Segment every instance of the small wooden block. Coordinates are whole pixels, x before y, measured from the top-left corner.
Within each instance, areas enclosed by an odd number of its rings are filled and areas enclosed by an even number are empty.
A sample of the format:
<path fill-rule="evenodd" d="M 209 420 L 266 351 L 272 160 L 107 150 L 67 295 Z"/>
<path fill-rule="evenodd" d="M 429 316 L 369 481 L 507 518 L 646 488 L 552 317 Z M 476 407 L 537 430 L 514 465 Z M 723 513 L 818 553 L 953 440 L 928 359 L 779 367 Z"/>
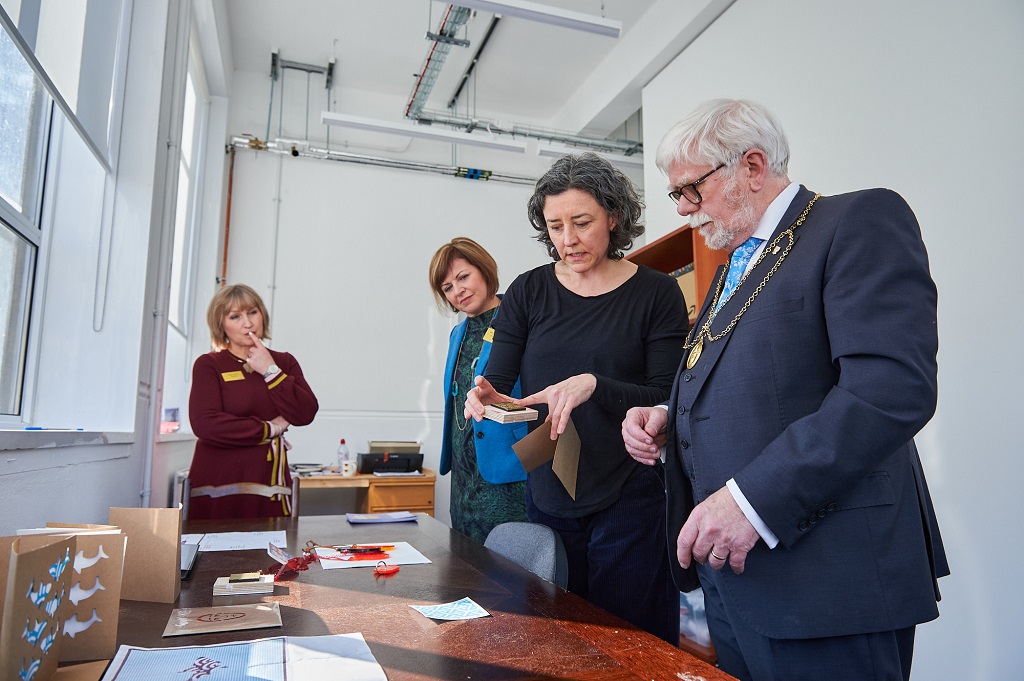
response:
<path fill-rule="evenodd" d="M 260 580 L 260 572 L 248 572 L 246 573 L 238 573 L 230 575 L 228 581 L 230 583 L 234 583 L 255 582 Z"/>
<path fill-rule="evenodd" d="M 538 419 L 538 412 L 534 409 L 527 407 L 522 407 L 509 403 L 492 404 L 485 407 L 484 418 L 504 424 L 531 421 Z M 510 404 L 514 409 L 507 409 L 503 408 L 499 404 Z"/>

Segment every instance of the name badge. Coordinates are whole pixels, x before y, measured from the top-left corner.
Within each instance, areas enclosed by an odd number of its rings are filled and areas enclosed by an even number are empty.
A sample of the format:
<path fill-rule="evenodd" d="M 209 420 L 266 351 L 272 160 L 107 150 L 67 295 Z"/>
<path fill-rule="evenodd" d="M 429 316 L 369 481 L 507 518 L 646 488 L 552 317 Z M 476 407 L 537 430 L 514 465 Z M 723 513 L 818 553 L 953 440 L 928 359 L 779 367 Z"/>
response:
<path fill-rule="evenodd" d="M 493 342 L 494 335 L 494 331 L 493 327 L 488 327 L 483 337 L 483 341 L 489 343 Z"/>
<path fill-rule="evenodd" d="M 244 380 L 245 377 L 242 371 L 233 371 L 229 372 L 222 372 L 222 379 L 226 382 L 236 381 L 240 380 Z"/>

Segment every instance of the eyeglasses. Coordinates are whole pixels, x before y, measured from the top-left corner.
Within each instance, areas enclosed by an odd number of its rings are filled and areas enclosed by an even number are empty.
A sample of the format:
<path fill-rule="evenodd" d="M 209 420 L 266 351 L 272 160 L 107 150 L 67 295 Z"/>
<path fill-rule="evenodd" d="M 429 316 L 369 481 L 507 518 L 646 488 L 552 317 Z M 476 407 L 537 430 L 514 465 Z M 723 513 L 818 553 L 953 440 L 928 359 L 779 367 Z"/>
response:
<path fill-rule="evenodd" d="M 674 204 L 678 205 L 681 198 L 684 197 L 691 203 L 698 206 L 702 201 L 702 197 L 697 188 L 698 185 L 727 164 L 723 163 L 691 183 L 685 185 L 669 193 L 668 195 Z"/>

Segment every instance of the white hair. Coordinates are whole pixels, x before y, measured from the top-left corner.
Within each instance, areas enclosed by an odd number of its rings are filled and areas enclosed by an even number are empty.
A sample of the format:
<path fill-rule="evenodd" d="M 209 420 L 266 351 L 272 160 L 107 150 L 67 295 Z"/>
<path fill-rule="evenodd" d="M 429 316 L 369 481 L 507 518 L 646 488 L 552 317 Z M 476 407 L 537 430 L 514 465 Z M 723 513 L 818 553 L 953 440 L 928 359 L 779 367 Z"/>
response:
<path fill-rule="evenodd" d="M 762 150 L 767 158 L 769 171 L 776 176 L 786 176 L 788 171 L 789 147 L 785 133 L 775 117 L 762 105 L 746 100 L 716 99 L 705 102 L 671 128 L 659 144 L 656 154 L 656 164 L 666 175 L 673 164 L 715 165 L 731 163 L 749 150 L 755 148 Z"/>

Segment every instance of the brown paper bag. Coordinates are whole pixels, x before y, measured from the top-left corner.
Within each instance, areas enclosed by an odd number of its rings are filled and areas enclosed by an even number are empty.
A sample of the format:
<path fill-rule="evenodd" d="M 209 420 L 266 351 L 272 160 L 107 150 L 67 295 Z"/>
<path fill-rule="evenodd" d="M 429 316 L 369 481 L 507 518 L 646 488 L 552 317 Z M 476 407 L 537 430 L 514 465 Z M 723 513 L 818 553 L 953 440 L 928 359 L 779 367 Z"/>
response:
<path fill-rule="evenodd" d="M 35 681 L 46 681 L 54 675 L 58 662 L 62 640 L 61 630 L 67 615 L 76 543 L 75 537 L 44 536 L 0 537 L 0 575 L 5 591 L 0 619 L 0 679 L 31 678 Z"/>
<path fill-rule="evenodd" d="M 69 594 L 69 609 L 63 627 L 63 641 L 60 651 L 61 662 L 111 659 L 117 650 L 116 642 L 126 537 L 119 528 L 113 526 L 48 523 L 46 528 L 19 531 L 18 535 L 76 535 L 77 550 L 72 563 L 73 572 Z"/>
<path fill-rule="evenodd" d="M 121 599 L 168 603 L 173 603 L 180 593 L 180 556 L 181 508 L 110 508 L 109 523 L 120 527 L 127 537 L 121 593 Z"/>

